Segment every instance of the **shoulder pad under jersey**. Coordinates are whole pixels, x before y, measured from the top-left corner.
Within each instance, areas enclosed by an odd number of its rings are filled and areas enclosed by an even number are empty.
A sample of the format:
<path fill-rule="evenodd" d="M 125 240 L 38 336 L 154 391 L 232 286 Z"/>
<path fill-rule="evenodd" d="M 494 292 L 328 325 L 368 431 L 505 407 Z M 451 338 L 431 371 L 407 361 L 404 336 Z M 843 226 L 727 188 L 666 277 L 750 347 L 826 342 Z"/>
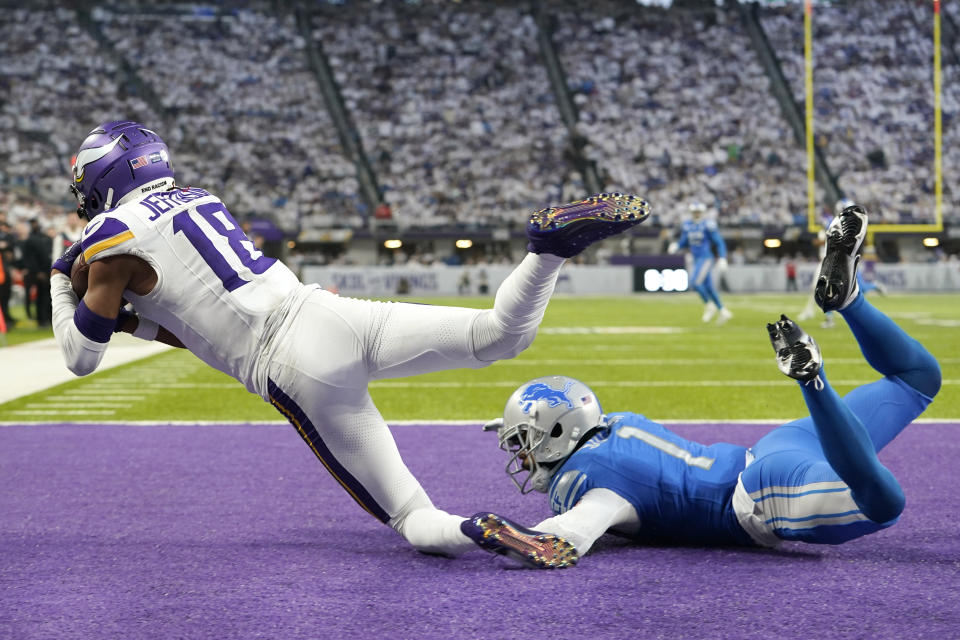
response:
<path fill-rule="evenodd" d="M 134 234 L 126 223 L 116 217 L 106 214 L 100 214 L 87 224 L 83 231 L 81 242 L 84 261 L 88 263 L 107 256 L 126 253 L 129 246 L 135 239 Z"/>

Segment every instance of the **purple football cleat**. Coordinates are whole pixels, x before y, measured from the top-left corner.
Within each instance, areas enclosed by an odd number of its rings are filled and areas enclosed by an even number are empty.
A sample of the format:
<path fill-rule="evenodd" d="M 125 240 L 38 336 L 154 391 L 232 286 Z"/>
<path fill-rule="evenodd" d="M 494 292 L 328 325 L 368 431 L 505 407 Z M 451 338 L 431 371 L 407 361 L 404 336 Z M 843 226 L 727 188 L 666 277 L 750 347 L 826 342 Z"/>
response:
<path fill-rule="evenodd" d="M 531 215 L 527 225 L 528 251 L 539 254 L 543 253 L 569 258 L 578 254 L 591 244 L 604 238 L 618 234 L 640 223 L 650 215 L 649 203 L 639 197 L 617 193 L 602 193 L 583 200 L 538 211 Z"/>
<path fill-rule="evenodd" d="M 461 525 L 461 531 L 482 548 L 490 552 L 506 556 L 530 568 L 547 569 L 558 569 L 573 566 L 580 558 L 573 545 L 559 536 L 526 529 L 501 516 L 487 512 L 480 512 L 465 520 Z"/>

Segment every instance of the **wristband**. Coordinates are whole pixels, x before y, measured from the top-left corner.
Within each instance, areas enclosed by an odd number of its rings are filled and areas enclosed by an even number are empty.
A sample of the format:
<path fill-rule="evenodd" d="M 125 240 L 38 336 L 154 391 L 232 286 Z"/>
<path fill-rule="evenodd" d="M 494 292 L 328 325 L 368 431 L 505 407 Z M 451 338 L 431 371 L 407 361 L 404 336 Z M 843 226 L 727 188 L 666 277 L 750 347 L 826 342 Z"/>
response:
<path fill-rule="evenodd" d="M 105 343 L 109 341 L 115 326 L 116 320 L 102 316 L 92 311 L 86 306 L 85 302 L 81 300 L 75 311 L 73 319 L 74 323 L 81 334 L 90 340 L 100 343 Z"/>

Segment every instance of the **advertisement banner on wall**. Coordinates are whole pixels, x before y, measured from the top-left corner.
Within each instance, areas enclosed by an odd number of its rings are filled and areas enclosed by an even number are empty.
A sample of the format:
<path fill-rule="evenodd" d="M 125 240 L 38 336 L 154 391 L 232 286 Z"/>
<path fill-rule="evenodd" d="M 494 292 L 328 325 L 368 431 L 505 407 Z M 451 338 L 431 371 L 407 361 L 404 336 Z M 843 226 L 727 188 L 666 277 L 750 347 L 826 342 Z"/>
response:
<path fill-rule="evenodd" d="M 515 267 L 508 265 L 457 267 L 448 266 L 418 267 L 304 266 L 300 278 L 307 283 L 316 283 L 345 295 L 357 297 L 392 297 L 400 295 L 425 296 L 493 295 L 503 280 L 509 276 Z M 633 289 L 633 275 L 630 267 L 568 265 L 561 270 L 555 290 L 557 294 L 600 295 L 629 294 Z"/>
<path fill-rule="evenodd" d="M 355 266 L 304 266 L 301 273 L 303 282 L 315 283 L 348 296 L 391 298 L 404 295 L 419 296 L 493 295 L 500 284 L 514 269 L 509 265 L 462 266 L 365 267 Z M 660 268 L 629 265 L 567 265 L 560 272 L 555 293 L 579 295 L 618 295 L 636 292 L 655 293 L 673 293 L 691 290 L 687 270 L 680 268 Z M 891 292 L 914 291 L 960 291 L 960 262 L 942 262 L 927 264 L 864 264 L 860 270 L 866 281 L 879 283 Z M 783 265 L 735 265 L 714 276 L 719 287 L 732 293 L 787 292 L 786 270 Z M 799 290 L 809 290 L 817 273 L 817 264 L 811 263 L 798 266 L 795 273 Z"/>

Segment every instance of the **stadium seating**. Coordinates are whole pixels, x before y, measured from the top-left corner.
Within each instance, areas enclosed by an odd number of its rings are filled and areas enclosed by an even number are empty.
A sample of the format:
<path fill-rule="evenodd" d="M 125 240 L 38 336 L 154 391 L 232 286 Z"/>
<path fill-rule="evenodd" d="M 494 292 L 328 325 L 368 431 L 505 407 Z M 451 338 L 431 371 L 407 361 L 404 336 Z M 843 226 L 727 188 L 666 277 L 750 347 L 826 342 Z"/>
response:
<path fill-rule="evenodd" d="M 0 189 L 25 189 L 38 202 L 69 206 L 64 186 L 70 155 L 95 122 L 125 115 L 155 124 L 172 147 L 180 182 L 204 186 L 221 194 L 239 218 L 269 217 L 284 229 L 363 225 L 368 212 L 360 196 L 354 163 L 345 154 L 306 55 L 304 41 L 292 14 L 252 0 L 232 9 L 134 3 L 93 9 L 92 18 L 118 59 L 83 26 L 73 8 L 8 9 L 0 18 Z M 373 3 L 357 0 L 336 6 L 313 4 L 312 37 L 323 49 L 395 221 L 405 227 L 492 226 L 518 222 L 531 209 L 585 194 L 584 180 L 574 168 L 570 143 L 538 49 L 536 23 L 524 9 L 507 3 Z M 782 226 L 799 220 L 806 208 L 805 154 L 783 116 L 736 11 L 693 12 L 571 0 L 550 3 L 555 42 L 579 115 L 577 130 L 610 189 L 642 193 L 652 201 L 660 224 L 674 224 L 685 202 L 695 199 L 717 206 L 725 225 Z M 933 207 L 933 160 L 930 13 L 928 5 L 901 0 L 887 3 L 847 2 L 841 7 L 816 6 L 816 121 L 818 141 L 843 190 L 889 222 L 928 221 Z M 797 99 L 803 102 L 802 17 L 798 4 L 762 8 L 760 17 Z M 960 159 L 956 127 L 958 66 L 945 64 L 943 97 L 946 211 L 958 204 L 949 175 Z M 147 101 L 125 77 L 124 62 L 155 92 L 160 103 Z"/>
<path fill-rule="evenodd" d="M 820 3 L 813 12 L 814 105 L 818 143 L 822 146 L 846 196 L 866 205 L 878 221 L 892 223 L 931 222 L 934 207 L 933 62 L 933 25 L 931 4 L 902 1 L 880 3 L 859 1 L 844 3 L 842 8 Z M 763 9 L 762 24 L 773 44 L 798 102 L 804 102 L 803 16 L 800 4 Z M 944 65 L 944 170 L 954 172 L 960 160 L 959 133 L 949 127 L 957 112 L 956 65 Z M 945 175 L 945 209 L 955 209 L 960 194 L 955 194 L 949 177 Z"/>
<path fill-rule="evenodd" d="M 609 189 L 644 193 L 656 206 L 662 222 L 675 223 L 691 199 L 717 206 L 727 223 L 780 225 L 793 223 L 793 214 L 805 206 L 804 154 L 793 141 L 792 133 L 768 87 L 767 80 L 735 12 L 704 15 L 627 7 L 614 14 L 591 10 L 558 12 L 559 27 L 555 39 L 579 107 L 581 132 L 590 140 L 590 153 L 610 178 Z"/>
<path fill-rule="evenodd" d="M 562 184 L 575 179 L 563 156 L 568 132 L 563 127 L 538 53 L 535 22 L 518 8 L 501 7 L 472 10 L 450 6 L 429 5 L 416 8 L 386 6 L 374 13 L 338 8 L 315 18 L 315 39 L 322 42 L 389 203 L 400 220 L 408 225 L 471 224 L 523 219 L 524 214 L 562 197 Z"/>

